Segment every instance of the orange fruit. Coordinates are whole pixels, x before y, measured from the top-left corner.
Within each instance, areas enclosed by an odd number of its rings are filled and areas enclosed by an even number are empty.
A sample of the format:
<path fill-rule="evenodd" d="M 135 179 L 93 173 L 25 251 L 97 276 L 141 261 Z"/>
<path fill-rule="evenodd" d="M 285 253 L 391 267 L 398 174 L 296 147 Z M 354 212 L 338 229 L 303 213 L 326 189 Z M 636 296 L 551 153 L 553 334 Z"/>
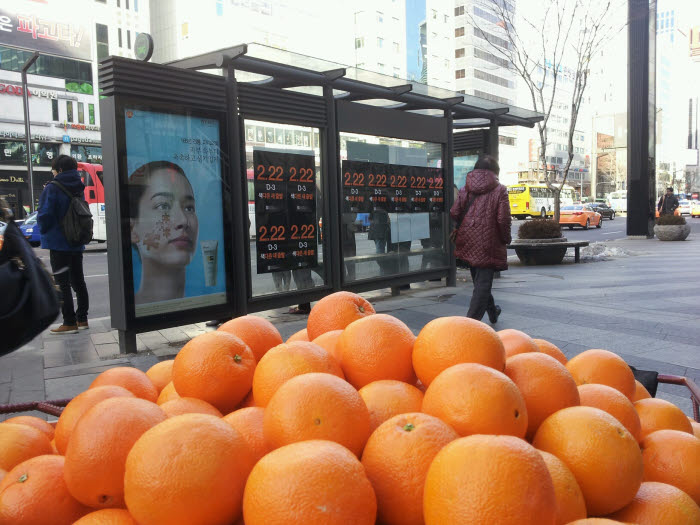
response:
<path fill-rule="evenodd" d="M 616 354 L 607 350 L 593 349 L 583 352 L 570 359 L 566 366 L 571 373 L 578 385 L 591 384 L 603 384 L 615 388 L 624 394 L 628 399 L 633 400 L 636 388 L 635 379 L 632 371 L 624 360 Z"/>
<path fill-rule="evenodd" d="M 643 399 L 651 398 L 652 397 L 648 391 L 641 382 L 635 379 L 635 392 L 632 401 L 634 402 Z"/>
<path fill-rule="evenodd" d="M 265 407 L 279 387 L 291 378 L 305 373 L 318 372 L 333 374 L 339 377 L 344 377 L 339 363 L 322 348 L 314 343 L 301 341 L 281 344 L 270 350 L 261 360 L 255 370 L 252 387 L 255 404 L 261 407 Z"/>
<path fill-rule="evenodd" d="M 150 525 L 199 524 L 224 524 L 234 522 L 240 515 L 245 480 L 253 464 L 252 454 L 244 438 L 220 418 L 204 414 L 185 414 L 168 419 L 145 432 L 136 442 L 127 457 L 124 484 L 125 501 L 129 511 L 137 522 Z"/>
<path fill-rule="evenodd" d="M 584 497 L 573 474 L 565 464 L 555 456 L 547 452 L 539 451 L 546 465 L 553 482 L 556 500 L 556 525 L 563 525 L 575 520 L 585 518 L 587 515 Z"/>
<path fill-rule="evenodd" d="M 0 470 L 0 482 L 2 482 L 3 478 L 6 476 L 7 472 L 5 470 L 1 469 Z"/>
<path fill-rule="evenodd" d="M 560 350 L 557 346 L 550 342 L 542 339 L 536 339 L 532 339 L 536 344 L 540 352 L 544 353 L 554 358 L 565 366 L 568 360 L 564 353 Z"/>
<path fill-rule="evenodd" d="M 246 525 L 294 524 L 355 525 L 374 525 L 377 507 L 374 491 L 362 465 L 354 455 L 341 445 L 329 441 L 313 440 L 288 445 L 273 451 L 260 460 L 252 470 L 246 484 L 243 502 L 243 516 Z"/>
<path fill-rule="evenodd" d="M 370 433 L 374 431 L 381 424 L 394 416 L 411 412 L 421 412 L 423 393 L 413 385 L 393 380 L 381 380 L 367 384 L 358 391 L 369 411 L 370 419 Z"/>
<path fill-rule="evenodd" d="M 218 417 L 222 417 L 221 412 L 213 406 L 205 401 L 196 398 L 186 397 L 182 397 L 159 405 L 167 417 L 171 417 L 188 413 L 196 413 L 209 414 Z"/>
<path fill-rule="evenodd" d="M 55 431 L 54 427 L 45 420 L 34 416 L 17 416 L 5 420 L 4 423 L 22 424 L 34 427 L 35 428 L 46 434 L 49 440 L 53 440 Z"/>
<path fill-rule="evenodd" d="M 223 331 L 215 331 L 202 334 L 189 341 L 176 356 L 173 368 L 173 383 L 178 394 L 182 397 L 193 397 L 206 401 L 223 413 L 232 412 L 245 397 L 250 390 L 256 362 L 252 351 L 240 338 Z"/>
<path fill-rule="evenodd" d="M 470 318 L 455 316 L 457 317 L 443 317 L 435 319 L 426 324 L 418 335 L 414 344 L 412 358 L 414 370 L 421 383 L 427 387 L 441 372 L 454 365 L 464 363 L 477 363 L 494 368 L 499 371 L 503 371 L 505 364 L 505 352 L 502 342 L 493 329 L 485 324 Z"/>
<path fill-rule="evenodd" d="M 588 406 L 598 408 L 610 414 L 623 424 L 636 440 L 639 441 L 641 432 L 641 423 L 638 415 L 632 402 L 619 391 L 606 385 L 596 384 L 587 384 L 578 387 L 582 406 Z"/>
<path fill-rule="evenodd" d="M 425 392 L 422 408 L 423 412 L 438 417 L 451 426 L 462 436 L 473 434 L 503 434 L 524 437 L 528 427 L 528 416 L 525 402 L 515 383 L 504 374 L 492 368 L 474 363 L 466 363 L 453 366 L 438 375 Z"/>
<path fill-rule="evenodd" d="M 118 386 L 104 386 L 91 388 L 81 393 L 71 400 L 63 410 L 56 424 L 55 431 L 55 442 L 56 448 L 61 455 L 65 454 L 71 434 L 82 415 L 99 402 L 112 397 L 127 397 L 131 398 L 135 397 L 133 393 L 126 389 Z"/>
<path fill-rule="evenodd" d="M 301 330 L 300 330 L 291 335 L 286 341 L 288 343 L 292 342 L 299 341 L 309 342 L 310 340 L 308 336 L 307 330 L 306 328 Z"/>
<path fill-rule="evenodd" d="M 310 313 L 307 321 L 308 339 L 313 340 L 327 332 L 334 330 L 342 330 L 355 320 L 374 314 L 375 310 L 369 302 L 357 294 L 346 291 L 333 293 L 323 298 L 315 304 Z"/>
<path fill-rule="evenodd" d="M 340 443 L 359 457 L 370 434 L 368 410 L 359 393 L 347 382 L 336 376 L 323 373 L 310 373 L 294 377 L 282 385 L 274 395 L 265 409 L 264 420 L 264 435 L 269 446 L 274 449 L 294 442 L 321 439 Z"/>
<path fill-rule="evenodd" d="M 627 522 L 639 525 L 694 525 L 700 523 L 700 507 L 685 492 L 669 484 L 654 482 L 644 482 L 632 502 L 624 508 L 614 513 L 611 517 Z"/>
<path fill-rule="evenodd" d="M 69 491 L 79 502 L 94 508 L 115 508 L 124 506 L 124 475 L 126 458 L 131 448 L 144 432 L 166 419 L 165 413 L 154 403 L 141 399 L 116 397 L 102 401 L 94 406 L 81 417 L 72 434 L 65 455 L 65 470 L 64 477 Z"/>
<path fill-rule="evenodd" d="M 522 439 L 510 436 L 474 435 L 455 440 L 444 447 L 436 456 L 429 468 L 424 489 L 424 516 L 426 525 L 451 525 L 471 523 L 509 525 L 554 525 L 557 507 L 554 487 L 546 465 L 539 452 Z"/>
<path fill-rule="evenodd" d="M 631 524 L 623 524 L 623 522 L 605 518 L 586 518 L 571 522 L 567 525 L 612 525 L 616 524 L 627 525 Z"/>
<path fill-rule="evenodd" d="M 240 338 L 250 348 L 254 355 L 257 363 L 268 350 L 278 345 L 283 343 L 282 337 L 276 327 L 268 320 L 258 316 L 250 315 L 235 318 L 221 325 L 217 330 L 227 332 Z"/>
<path fill-rule="evenodd" d="M 342 333 L 338 342 L 338 349 L 341 355 L 341 366 L 348 382 L 358 389 L 374 381 L 390 379 L 411 383 L 415 380 L 412 364 L 412 353 L 415 337 L 409 328 L 401 320 L 386 314 L 375 314 L 355 321 L 348 325 Z"/>
<path fill-rule="evenodd" d="M 254 407 L 256 406 L 253 394 L 252 387 L 251 389 L 243 400 L 239 404 L 234 411 L 238 410 L 242 408 L 250 407 Z"/>
<path fill-rule="evenodd" d="M 135 396 L 155 403 L 158 397 L 158 392 L 153 383 L 146 374 L 137 368 L 127 367 L 114 367 L 101 373 L 94 379 L 89 388 L 91 389 L 100 386 L 120 386 L 133 393 Z"/>
<path fill-rule="evenodd" d="M 0 468 L 8 472 L 16 466 L 25 461 L 36 456 L 51 454 L 53 453 L 50 441 L 44 433 L 31 426 L 22 424 L 2 423 L 0 426 Z"/>
<path fill-rule="evenodd" d="M 513 356 L 521 353 L 536 352 L 540 351 L 539 347 L 535 341 L 528 335 L 521 331 L 513 329 L 505 329 L 497 332 L 498 335 L 503 343 L 505 351 L 506 359 Z"/>
<path fill-rule="evenodd" d="M 644 399 L 634 402 L 634 406 L 640 418 L 641 426 L 640 440 L 642 440 L 651 433 L 662 429 L 677 430 L 693 434 L 692 426 L 690 422 L 683 412 L 675 405 L 662 399 L 654 398 Z"/>
<path fill-rule="evenodd" d="M 174 359 L 170 359 L 156 363 L 146 371 L 146 374 L 156 388 L 159 394 L 160 394 L 165 387 L 172 381 L 172 368 L 174 363 Z"/>
<path fill-rule="evenodd" d="M 443 447 L 459 437 L 453 429 L 439 419 L 429 415 L 420 413 L 405 413 L 393 417 L 381 424 L 370 437 L 362 455 L 362 463 L 375 491 L 377 502 L 378 522 L 388 525 L 423 525 L 423 491 L 428 470 L 434 458 Z"/>
<path fill-rule="evenodd" d="M 263 431 L 263 422 L 265 409 L 258 407 L 247 407 L 235 411 L 225 416 L 223 420 L 227 423 L 245 439 L 250 447 L 255 463 L 270 451 L 265 439 Z"/>
<path fill-rule="evenodd" d="M 642 455 L 644 463 L 644 481 L 656 481 L 672 485 L 684 491 L 700 506 L 700 439 L 687 433 L 675 430 L 660 430 L 647 435 L 641 443 Z"/>
<path fill-rule="evenodd" d="M 694 436 L 700 439 L 700 423 L 693 421 L 691 421 L 691 425 L 693 429 Z"/>
<path fill-rule="evenodd" d="M 70 525 L 91 510 L 74 499 L 69 492 L 64 481 L 64 457 L 56 455 L 40 455 L 23 462 L 13 468 L 0 483 L 0 523 L 18 525 L 41 525 L 49 523 L 57 525 Z"/>
<path fill-rule="evenodd" d="M 338 341 L 343 330 L 331 330 L 333 331 L 326 332 L 312 341 L 323 348 L 340 363 L 342 357 L 337 347 Z"/>
<path fill-rule="evenodd" d="M 623 508 L 632 500 L 642 482 L 643 468 L 641 453 L 636 440 L 613 416 L 597 408 L 580 406 L 563 409 L 550 416 L 541 424 L 534 437 L 533 444 L 536 448 L 552 454 L 564 462 L 574 475 L 585 498 L 588 515 L 604 515 Z"/>
<path fill-rule="evenodd" d="M 550 415 L 563 408 L 579 405 L 579 393 L 575 382 L 565 366 L 552 357 L 542 353 L 529 352 L 512 356 L 506 360 L 505 374 L 513 381 L 520 391 L 526 404 L 528 426 L 526 435 L 530 440 L 540 424 Z"/>
<path fill-rule="evenodd" d="M 161 405 L 169 401 L 180 398 L 180 397 L 176 390 L 173 382 L 171 381 L 161 391 L 157 400 L 157 404 Z"/>
<path fill-rule="evenodd" d="M 128 511 L 123 509 L 102 509 L 92 512 L 74 523 L 74 525 L 138 525 L 137 523 Z"/>

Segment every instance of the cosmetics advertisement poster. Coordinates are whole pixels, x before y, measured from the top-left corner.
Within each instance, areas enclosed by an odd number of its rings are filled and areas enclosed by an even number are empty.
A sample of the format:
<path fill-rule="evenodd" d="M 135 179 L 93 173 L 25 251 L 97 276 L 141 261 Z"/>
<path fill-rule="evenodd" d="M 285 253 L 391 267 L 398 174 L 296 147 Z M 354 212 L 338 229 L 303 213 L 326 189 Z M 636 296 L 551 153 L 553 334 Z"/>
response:
<path fill-rule="evenodd" d="M 136 317 L 186 310 L 226 303 L 226 298 L 219 120 L 208 118 L 125 108 L 125 121 L 130 235 Z"/>

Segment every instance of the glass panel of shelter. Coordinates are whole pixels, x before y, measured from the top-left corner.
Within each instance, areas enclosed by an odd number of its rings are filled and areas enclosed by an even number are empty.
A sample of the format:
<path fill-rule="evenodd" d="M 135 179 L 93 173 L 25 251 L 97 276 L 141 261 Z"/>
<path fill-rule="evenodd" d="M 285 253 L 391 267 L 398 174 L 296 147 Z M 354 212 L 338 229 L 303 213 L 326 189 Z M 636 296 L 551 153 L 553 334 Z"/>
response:
<path fill-rule="evenodd" d="M 382 190 L 372 186 L 369 176 L 380 177 L 382 173 L 371 173 L 372 166 L 381 165 L 417 166 L 424 168 L 441 168 L 442 149 L 441 144 L 340 132 L 341 184 L 343 197 L 341 223 L 342 252 L 344 260 L 344 282 L 348 283 L 381 277 L 394 277 L 420 271 L 447 267 L 448 262 L 444 241 L 444 208 L 440 211 L 418 211 L 406 209 L 402 212 L 393 212 L 386 201 L 369 199 L 370 193 Z M 368 177 L 363 184 L 358 185 L 357 195 L 347 188 L 346 179 L 354 177 L 353 166 L 367 166 L 367 173 L 356 175 Z M 363 188 L 366 193 L 364 199 L 361 195 Z M 359 163 L 354 165 L 345 161 Z"/>
<path fill-rule="evenodd" d="M 244 124 L 246 180 L 250 246 L 250 269 L 252 298 L 324 286 L 328 279 L 324 264 L 323 241 L 323 226 L 324 222 L 320 139 L 319 128 L 308 127 L 245 119 Z M 309 197 L 307 209 L 312 211 L 305 215 L 307 224 L 288 224 L 268 222 L 268 218 L 262 214 L 267 199 L 277 199 L 282 209 L 295 198 L 299 185 L 289 179 L 300 173 L 290 174 L 288 164 L 277 181 L 260 181 L 256 175 L 256 160 L 266 155 L 270 158 L 275 158 L 275 154 L 289 154 L 305 157 L 309 167 L 313 166 L 313 182 L 302 196 Z M 287 263 L 290 258 L 295 258 L 299 267 L 292 268 Z M 308 171 L 306 181 L 311 176 Z"/>

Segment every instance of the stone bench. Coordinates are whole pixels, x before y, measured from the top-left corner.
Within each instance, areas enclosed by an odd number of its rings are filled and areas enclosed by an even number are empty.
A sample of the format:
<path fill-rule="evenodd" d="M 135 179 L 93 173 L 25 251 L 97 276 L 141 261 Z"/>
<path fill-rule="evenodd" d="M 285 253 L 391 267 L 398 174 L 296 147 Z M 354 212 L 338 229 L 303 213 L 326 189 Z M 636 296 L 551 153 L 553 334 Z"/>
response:
<path fill-rule="evenodd" d="M 575 263 L 580 263 L 580 248 L 589 245 L 589 241 L 569 241 L 564 238 L 560 239 L 519 240 L 507 246 L 508 249 L 514 249 L 519 259 L 525 264 L 560 264 L 564 257 L 568 248 L 574 248 L 575 252 Z"/>

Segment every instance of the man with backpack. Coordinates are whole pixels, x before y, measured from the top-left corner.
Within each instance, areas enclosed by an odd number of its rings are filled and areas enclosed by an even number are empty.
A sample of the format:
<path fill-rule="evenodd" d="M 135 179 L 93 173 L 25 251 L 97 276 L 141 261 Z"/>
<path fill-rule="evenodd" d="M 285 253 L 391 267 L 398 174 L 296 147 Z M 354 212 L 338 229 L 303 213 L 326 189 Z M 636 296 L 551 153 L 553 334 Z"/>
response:
<path fill-rule="evenodd" d="M 61 155 L 53 162 L 52 169 L 55 178 L 46 185 L 41 195 L 37 220 L 41 234 L 41 247 L 50 250 L 50 261 L 55 280 L 61 291 L 63 324 L 49 332 L 54 335 L 75 334 L 80 329 L 88 329 L 87 317 L 89 304 L 88 292 L 83 273 L 83 257 L 84 245 L 92 239 L 92 219 L 84 195 L 85 187 L 78 173 L 75 159 L 67 155 Z M 74 309 L 71 287 L 75 291 L 77 299 L 77 312 Z"/>

